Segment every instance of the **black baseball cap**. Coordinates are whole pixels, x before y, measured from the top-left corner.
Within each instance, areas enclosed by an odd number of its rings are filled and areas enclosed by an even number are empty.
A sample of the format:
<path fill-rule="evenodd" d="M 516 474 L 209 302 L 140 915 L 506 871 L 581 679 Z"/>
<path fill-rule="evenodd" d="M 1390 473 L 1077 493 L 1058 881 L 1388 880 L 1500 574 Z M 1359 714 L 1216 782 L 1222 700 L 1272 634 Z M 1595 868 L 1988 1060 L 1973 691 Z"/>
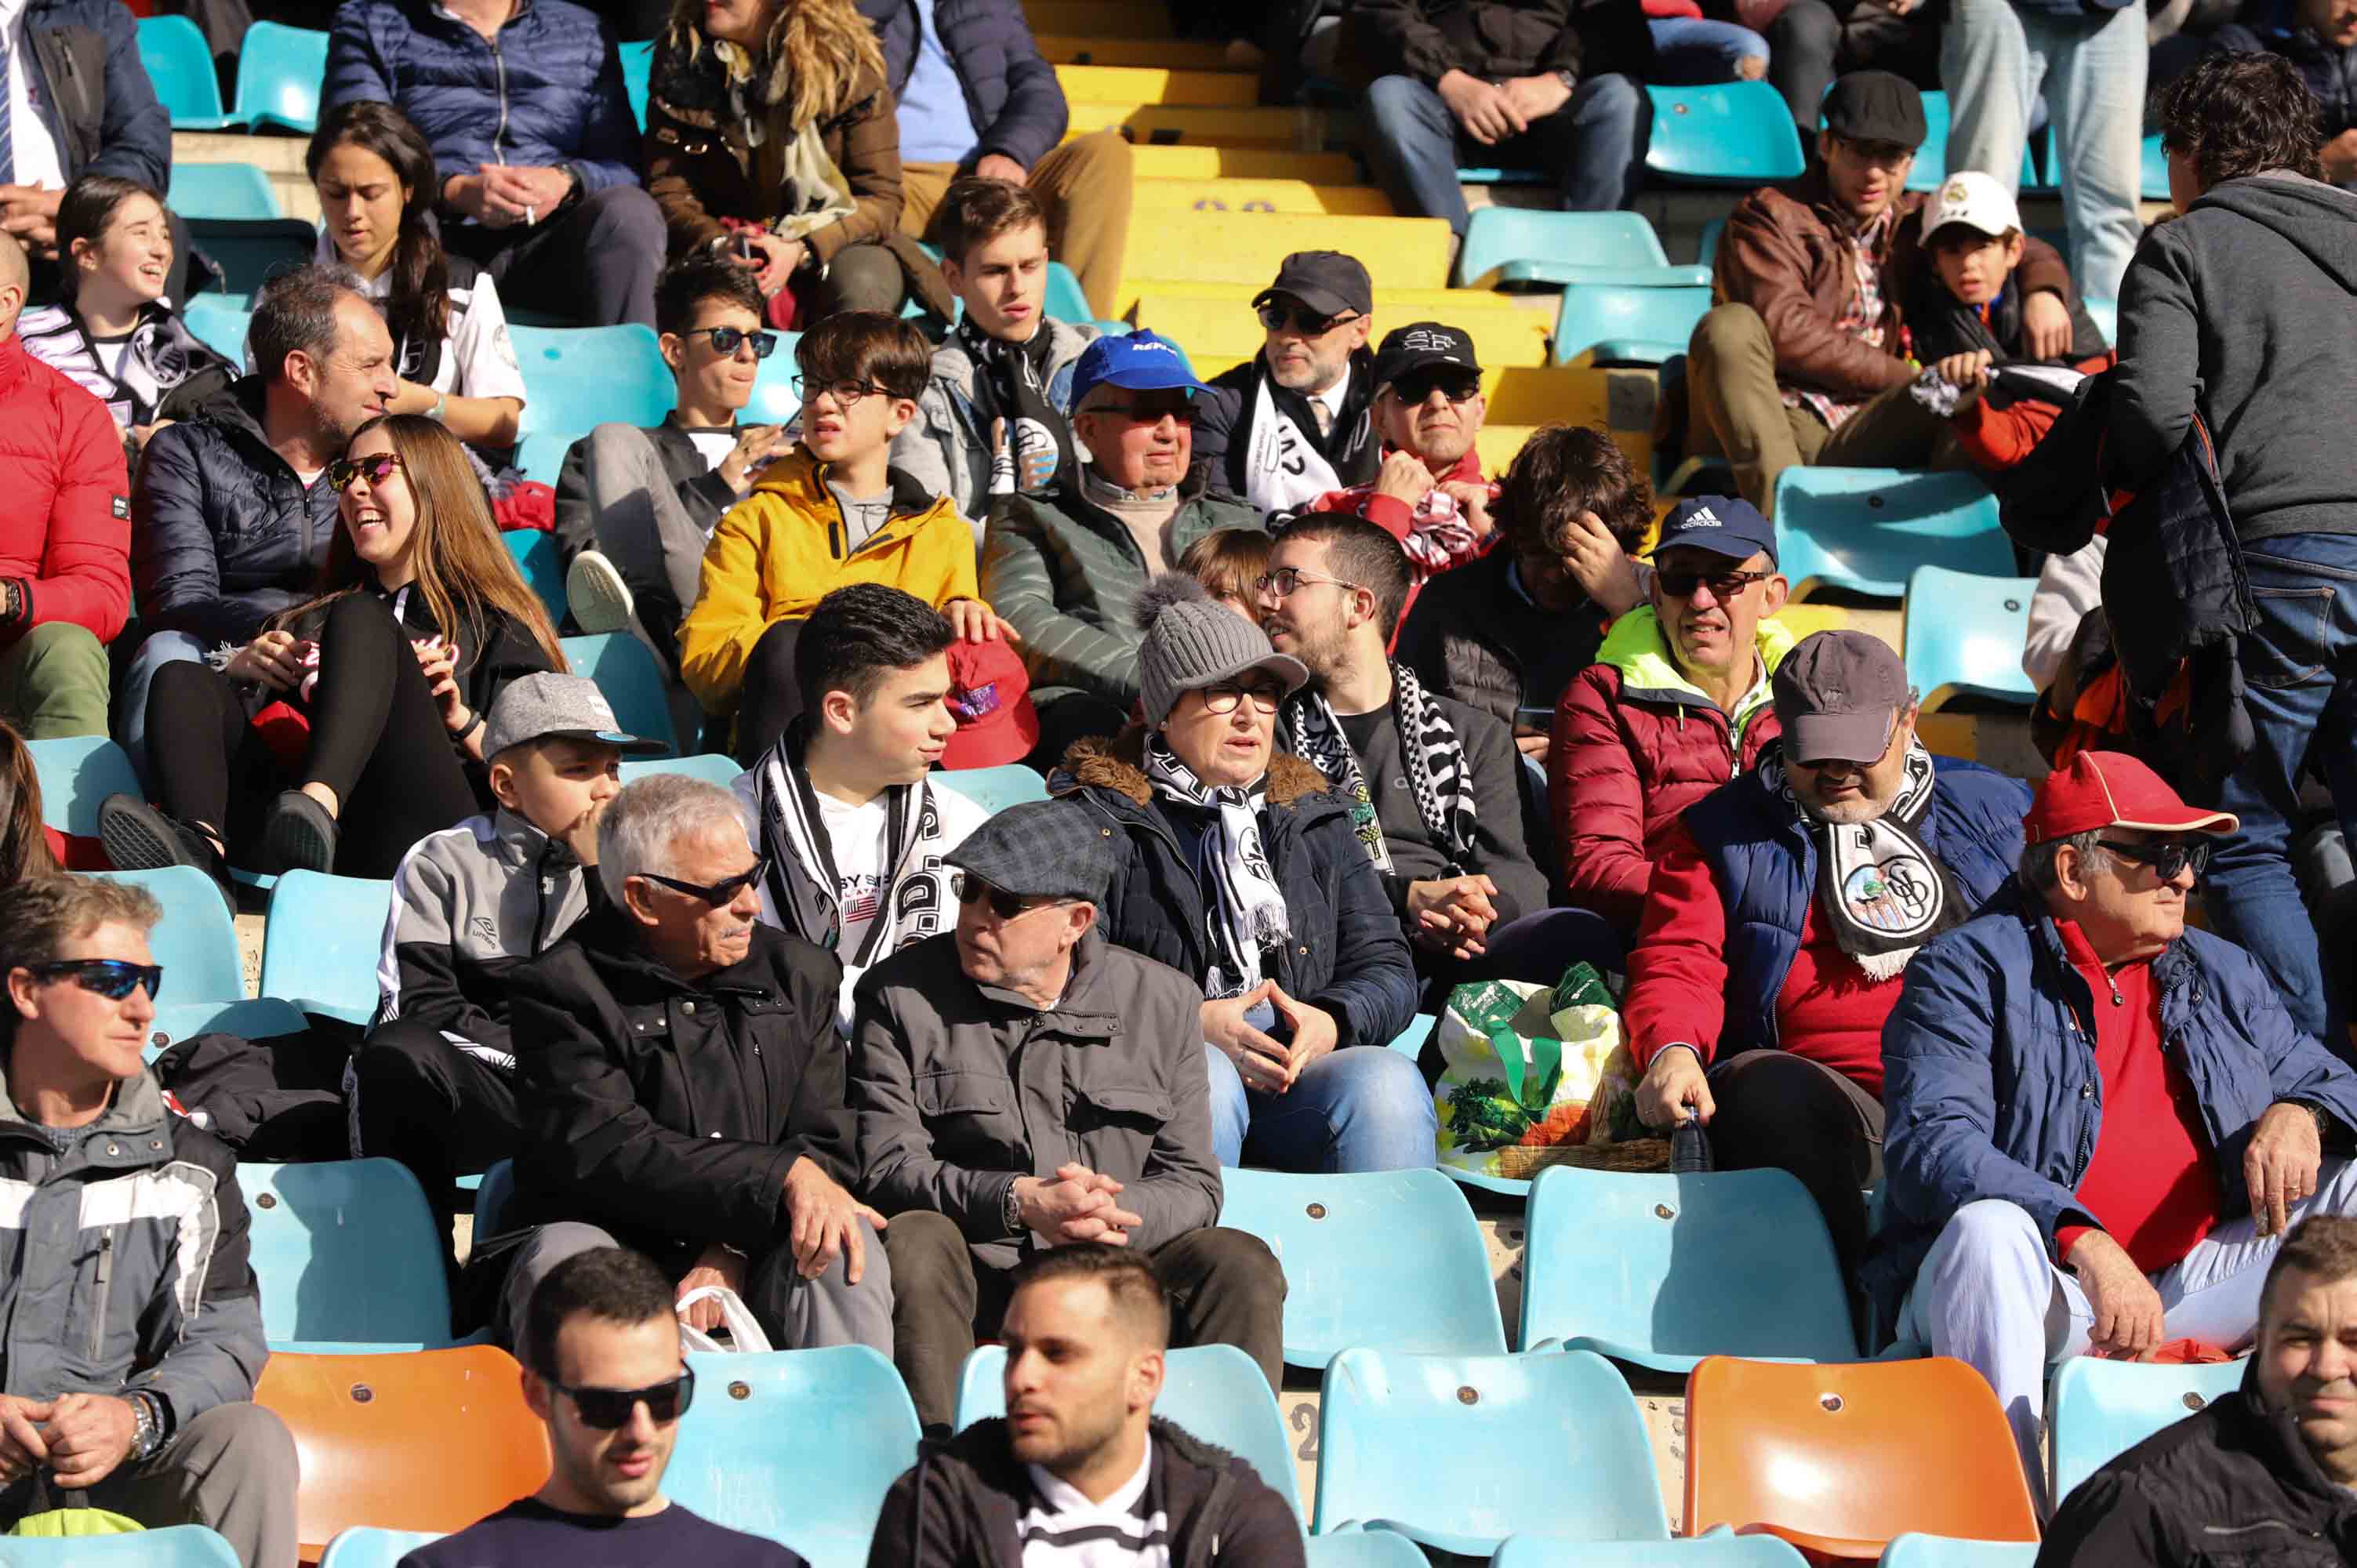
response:
<path fill-rule="evenodd" d="M 1742 498 L 1704 494 L 1679 501 L 1665 517 L 1652 553 L 1657 560 L 1663 551 L 1684 546 L 1705 550 L 1738 563 L 1763 552 L 1773 564 L 1777 554 L 1774 525 Z"/>
<path fill-rule="evenodd" d="M 1864 70 L 1846 74 L 1836 81 L 1822 102 L 1824 128 L 1847 141 L 1888 144 L 1917 150 L 1927 140 L 1928 129 L 1919 89 L 1904 79 L 1888 71 Z"/>
<path fill-rule="evenodd" d="M 1464 331 L 1426 320 L 1397 328 L 1382 338 L 1374 360 L 1372 378 L 1379 388 L 1436 366 L 1448 367 L 1464 371 L 1478 381 L 1481 372 L 1472 340 Z"/>
<path fill-rule="evenodd" d="M 1329 317 L 1350 313 L 1371 315 L 1372 308 L 1372 282 L 1364 265 L 1354 257 L 1334 251 L 1295 252 L 1285 258 L 1272 285 L 1256 295 L 1252 302 L 1255 309 L 1279 294 L 1297 299 L 1309 308 Z"/>

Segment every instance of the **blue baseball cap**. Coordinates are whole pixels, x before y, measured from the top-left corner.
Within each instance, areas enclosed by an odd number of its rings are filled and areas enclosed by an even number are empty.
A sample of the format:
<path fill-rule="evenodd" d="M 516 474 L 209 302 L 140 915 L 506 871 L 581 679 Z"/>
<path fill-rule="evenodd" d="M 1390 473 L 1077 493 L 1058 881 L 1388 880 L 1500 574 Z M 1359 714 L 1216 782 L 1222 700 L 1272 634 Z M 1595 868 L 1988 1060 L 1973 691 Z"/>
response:
<path fill-rule="evenodd" d="M 1183 389 L 1191 394 L 1210 390 L 1197 379 L 1182 349 L 1154 331 L 1142 328 L 1124 336 L 1101 336 L 1090 343 L 1077 362 L 1071 392 L 1071 405 L 1076 411 L 1084 398 L 1101 383 L 1130 390 Z"/>
<path fill-rule="evenodd" d="M 1665 516 L 1659 538 L 1651 553 L 1657 558 L 1663 551 L 1679 547 L 1698 548 L 1739 562 L 1763 552 L 1772 564 L 1778 558 L 1774 525 L 1743 499 L 1717 495 L 1706 495 L 1683 499 Z"/>

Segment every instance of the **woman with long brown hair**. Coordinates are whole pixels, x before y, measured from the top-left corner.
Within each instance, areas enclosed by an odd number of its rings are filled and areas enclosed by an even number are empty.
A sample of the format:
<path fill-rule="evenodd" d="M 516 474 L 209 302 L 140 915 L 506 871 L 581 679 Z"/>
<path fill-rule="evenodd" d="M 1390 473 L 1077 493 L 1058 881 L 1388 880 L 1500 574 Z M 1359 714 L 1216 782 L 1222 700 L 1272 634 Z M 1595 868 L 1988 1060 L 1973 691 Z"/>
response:
<path fill-rule="evenodd" d="M 43 820 L 42 799 L 38 773 L 28 745 L 15 729 L 0 720 L 0 888 L 29 877 L 55 874 L 60 867 Z"/>
<path fill-rule="evenodd" d="M 163 810 L 119 794 L 102 809 L 102 834 L 118 867 L 196 864 L 223 879 L 227 859 L 273 871 L 301 868 L 385 878 L 416 840 L 490 807 L 482 747 L 485 714 L 506 682 L 526 672 L 565 669 L 554 628 L 500 542 L 481 489 L 456 436 L 424 415 L 389 413 L 362 424 L 329 472 L 342 512 L 316 599 L 275 618 L 271 628 L 220 667 L 184 660 L 161 669 L 150 692 L 146 732 Z"/>

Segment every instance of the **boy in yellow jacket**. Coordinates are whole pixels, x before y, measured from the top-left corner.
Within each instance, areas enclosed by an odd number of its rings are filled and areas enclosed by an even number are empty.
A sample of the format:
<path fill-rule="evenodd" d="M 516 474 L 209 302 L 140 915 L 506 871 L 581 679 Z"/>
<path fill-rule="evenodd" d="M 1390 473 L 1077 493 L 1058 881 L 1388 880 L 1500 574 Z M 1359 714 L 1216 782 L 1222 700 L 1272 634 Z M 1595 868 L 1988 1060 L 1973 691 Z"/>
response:
<path fill-rule="evenodd" d="M 913 419 L 931 374 L 931 349 L 907 320 L 877 312 L 842 312 L 805 332 L 796 349 L 803 436 L 719 522 L 703 557 L 698 599 L 680 627 L 681 671 L 686 684 L 709 714 L 736 716 L 737 756 L 756 758 L 784 731 L 802 708 L 792 658 L 802 627 L 820 599 L 846 584 L 875 583 L 898 587 L 944 611 L 963 639 L 976 642 L 1011 634 L 978 598 L 974 531 L 949 499 L 932 494 L 888 464 L 892 439 Z"/>

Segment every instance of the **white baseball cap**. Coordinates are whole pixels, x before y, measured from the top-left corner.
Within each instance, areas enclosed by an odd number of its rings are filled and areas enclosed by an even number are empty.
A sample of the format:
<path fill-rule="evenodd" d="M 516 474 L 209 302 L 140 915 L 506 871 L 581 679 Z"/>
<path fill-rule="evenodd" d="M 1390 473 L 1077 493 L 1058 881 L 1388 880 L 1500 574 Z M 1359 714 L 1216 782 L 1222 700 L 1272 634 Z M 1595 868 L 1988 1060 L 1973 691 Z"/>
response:
<path fill-rule="evenodd" d="M 1927 241 L 1942 228 L 1958 223 L 1992 237 L 2023 230 L 2017 201 L 1995 177 L 1984 172 L 1968 170 L 1951 174 L 1944 178 L 1925 209 L 1921 231 Z"/>

